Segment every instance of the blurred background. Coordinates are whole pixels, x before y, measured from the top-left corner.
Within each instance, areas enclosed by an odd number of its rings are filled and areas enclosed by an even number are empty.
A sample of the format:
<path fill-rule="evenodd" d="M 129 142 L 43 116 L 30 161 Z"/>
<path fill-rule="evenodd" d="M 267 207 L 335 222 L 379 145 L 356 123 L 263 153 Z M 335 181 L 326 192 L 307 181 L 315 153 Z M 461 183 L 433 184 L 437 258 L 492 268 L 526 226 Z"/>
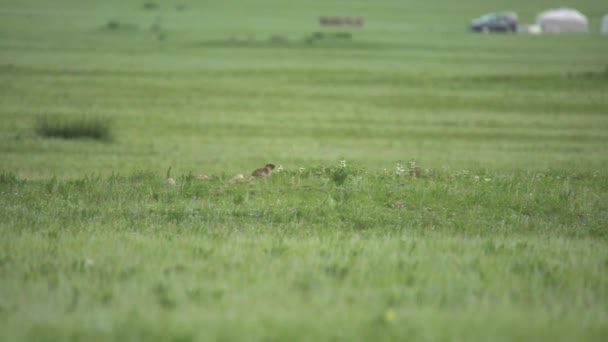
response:
<path fill-rule="evenodd" d="M 424 168 L 498 168 L 539 169 L 561 167 L 596 169 L 606 167 L 608 92 L 608 36 L 600 33 L 603 18 L 608 12 L 606 4 L 600 0 L 472 1 L 286 1 L 270 0 L 248 1 L 80 1 L 0 1 L 0 150 L 2 169 L 26 177 L 75 177 L 93 173 L 126 173 L 141 169 L 161 173 L 171 166 L 175 173 L 236 173 L 271 162 L 289 168 L 335 163 L 342 158 L 370 169 L 393 168 L 396 162 L 414 159 Z M 541 33 L 536 26 L 539 13 L 564 6 L 577 9 L 587 19 L 586 33 Z M 513 12 L 517 27 L 514 33 L 488 27 L 474 32 L 470 27 L 474 19 L 493 12 Z"/>

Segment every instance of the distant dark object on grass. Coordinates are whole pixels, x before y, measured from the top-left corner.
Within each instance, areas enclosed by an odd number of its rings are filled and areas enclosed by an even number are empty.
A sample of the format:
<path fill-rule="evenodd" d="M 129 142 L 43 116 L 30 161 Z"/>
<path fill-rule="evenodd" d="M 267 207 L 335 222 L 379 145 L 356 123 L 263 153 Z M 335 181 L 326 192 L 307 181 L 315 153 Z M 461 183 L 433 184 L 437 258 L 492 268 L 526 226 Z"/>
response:
<path fill-rule="evenodd" d="M 256 38 L 252 35 L 234 36 L 224 39 L 218 39 L 206 40 L 195 43 L 195 47 L 206 47 L 204 48 L 219 47 L 250 48 L 265 48 L 270 47 L 277 48 L 314 48 L 318 47 L 327 48 L 346 49 L 351 48 L 355 49 L 366 48 L 371 48 L 381 46 L 387 46 L 368 41 L 355 41 L 353 34 L 349 32 L 323 32 L 319 31 L 297 38 L 290 39 L 288 36 L 277 34 L 271 35 L 266 38 Z"/>
<path fill-rule="evenodd" d="M 157 38 L 159 41 L 163 41 L 167 39 L 168 38 L 168 34 L 165 32 L 160 32 L 157 34 Z"/>
<path fill-rule="evenodd" d="M 602 70 L 594 71 L 590 71 L 575 73 L 566 73 L 566 77 L 576 79 L 586 79 L 588 80 L 593 79 L 605 81 L 608 77 L 608 66 L 607 66 Z"/>
<path fill-rule="evenodd" d="M 142 7 L 146 10 L 155 10 L 159 8 L 159 5 L 157 3 L 149 1 L 145 2 L 144 2 Z"/>
<path fill-rule="evenodd" d="M 107 141 L 111 141 L 111 126 L 109 120 L 97 117 L 73 118 L 49 117 L 42 117 L 37 120 L 35 128 L 36 133 L 42 137 L 49 138 L 75 139 L 88 138 L 98 140 Z"/>
<path fill-rule="evenodd" d="M 320 25 L 325 26 L 348 26 L 359 27 L 363 26 L 364 22 L 362 18 L 354 17 L 320 17 L 319 20 Z"/>
<path fill-rule="evenodd" d="M 315 32 L 305 38 L 304 41 L 308 43 L 318 42 L 325 41 L 347 41 L 352 39 L 352 34 L 349 32 L 335 32 L 329 33 L 319 32 Z"/>
<path fill-rule="evenodd" d="M 126 31 L 134 31 L 138 29 L 137 25 L 132 24 L 128 23 L 122 23 L 118 21 L 114 20 L 109 20 L 104 27 L 104 29 L 111 31 L 117 31 L 121 30 Z"/>
<path fill-rule="evenodd" d="M 120 23 L 119 23 L 116 21 L 111 20 L 105 25 L 106 29 L 112 30 L 116 30 L 120 28 Z"/>

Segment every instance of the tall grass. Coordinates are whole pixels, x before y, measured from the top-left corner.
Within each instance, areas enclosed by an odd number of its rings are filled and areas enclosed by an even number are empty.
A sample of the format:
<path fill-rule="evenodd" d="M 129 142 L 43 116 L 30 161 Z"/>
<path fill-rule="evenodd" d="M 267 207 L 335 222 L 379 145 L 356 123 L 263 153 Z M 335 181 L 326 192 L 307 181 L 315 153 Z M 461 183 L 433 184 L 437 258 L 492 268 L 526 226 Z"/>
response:
<path fill-rule="evenodd" d="M 49 138 L 75 139 L 88 138 L 105 141 L 110 141 L 112 137 L 110 121 L 106 118 L 85 116 L 81 117 L 67 117 L 45 116 L 37 119 L 35 126 L 35 132 L 42 137 Z"/>

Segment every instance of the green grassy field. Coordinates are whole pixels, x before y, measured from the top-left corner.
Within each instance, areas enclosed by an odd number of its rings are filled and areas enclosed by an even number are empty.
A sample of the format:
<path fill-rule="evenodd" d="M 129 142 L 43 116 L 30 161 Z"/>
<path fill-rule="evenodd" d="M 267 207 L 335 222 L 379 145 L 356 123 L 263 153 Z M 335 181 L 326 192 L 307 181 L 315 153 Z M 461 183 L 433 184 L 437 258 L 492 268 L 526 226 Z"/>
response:
<path fill-rule="evenodd" d="M 114 340 L 194 341 L 199 340 L 327 340 L 602 341 L 608 339 L 608 72 L 608 38 L 597 33 L 606 5 L 596 0 L 578 0 L 576 6 L 590 18 L 590 35 L 479 35 L 465 32 L 469 19 L 493 10 L 517 10 L 522 22 L 531 23 L 538 12 L 562 4 L 551 1 L 468 1 L 463 3 L 388 1 L 122 1 L 0 1 L 0 341 Z M 359 16 L 366 20 L 363 28 L 321 28 L 317 21 L 322 15 Z M 230 185 L 232 176 L 249 173 L 270 161 L 283 170 L 265 179 Z M 98 128 L 101 138 L 67 139 L 44 137 L 55 124 L 73 134 Z"/>

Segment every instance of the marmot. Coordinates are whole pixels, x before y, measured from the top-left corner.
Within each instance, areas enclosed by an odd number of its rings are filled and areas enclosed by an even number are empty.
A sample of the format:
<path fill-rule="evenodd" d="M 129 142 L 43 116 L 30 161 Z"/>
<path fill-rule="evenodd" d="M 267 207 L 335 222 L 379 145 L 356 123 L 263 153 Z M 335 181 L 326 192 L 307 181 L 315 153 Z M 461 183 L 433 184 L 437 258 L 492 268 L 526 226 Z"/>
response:
<path fill-rule="evenodd" d="M 276 165 L 268 163 L 270 164 L 266 164 L 265 167 L 257 169 L 252 172 L 251 177 L 265 176 L 269 176 L 274 168 L 276 167 L 274 166 Z"/>

